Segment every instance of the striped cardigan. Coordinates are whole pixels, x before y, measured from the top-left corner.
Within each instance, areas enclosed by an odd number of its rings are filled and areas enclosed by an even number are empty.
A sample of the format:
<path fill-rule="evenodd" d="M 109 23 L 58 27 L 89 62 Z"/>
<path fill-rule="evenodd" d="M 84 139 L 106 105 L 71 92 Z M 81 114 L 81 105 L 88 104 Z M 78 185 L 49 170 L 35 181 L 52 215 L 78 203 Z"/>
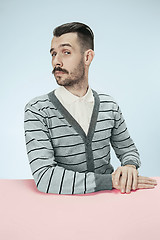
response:
<path fill-rule="evenodd" d="M 66 194 L 82 194 L 104 190 L 112 190 L 112 173 L 114 169 L 110 162 L 110 146 L 111 144 L 122 166 L 129 164 L 135 165 L 138 169 L 141 164 L 138 151 L 130 136 L 126 126 L 124 118 L 118 105 L 111 96 L 104 94 L 97 93 L 96 91 L 92 90 L 95 101 L 88 133 L 87 135 L 78 123 L 56 97 L 55 90 L 47 94 L 35 98 L 28 102 L 25 107 L 24 122 L 25 137 L 27 153 L 33 177 L 39 191 L 47 193 Z"/>

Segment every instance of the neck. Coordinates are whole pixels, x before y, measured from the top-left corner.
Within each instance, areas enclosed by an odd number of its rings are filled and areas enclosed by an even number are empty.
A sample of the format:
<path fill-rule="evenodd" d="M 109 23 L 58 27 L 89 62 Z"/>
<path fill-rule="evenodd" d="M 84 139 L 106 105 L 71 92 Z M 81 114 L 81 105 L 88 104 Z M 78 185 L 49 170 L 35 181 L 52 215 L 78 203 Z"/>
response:
<path fill-rule="evenodd" d="M 73 86 L 64 86 L 65 88 L 73 94 L 79 97 L 81 97 L 85 95 L 89 87 L 88 82 L 85 82 L 80 84 L 76 84 Z"/>

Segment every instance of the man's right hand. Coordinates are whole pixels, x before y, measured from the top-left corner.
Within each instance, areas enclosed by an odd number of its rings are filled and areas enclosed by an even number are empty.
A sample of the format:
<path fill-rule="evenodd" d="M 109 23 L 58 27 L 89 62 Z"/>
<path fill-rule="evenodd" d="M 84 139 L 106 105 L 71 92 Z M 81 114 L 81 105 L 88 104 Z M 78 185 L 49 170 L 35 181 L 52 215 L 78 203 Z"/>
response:
<path fill-rule="evenodd" d="M 148 189 L 153 188 L 157 185 L 157 181 L 154 179 L 147 177 L 141 176 L 137 176 L 137 185 L 136 189 L 133 190 L 140 189 Z M 120 177 L 120 180 L 118 185 L 115 184 L 114 178 L 114 174 L 112 174 L 112 184 L 113 188 L 115 188 L 119 190 L 121 189 L 121 184 L 122 180 L 121 180 L 122 178 Z"/>

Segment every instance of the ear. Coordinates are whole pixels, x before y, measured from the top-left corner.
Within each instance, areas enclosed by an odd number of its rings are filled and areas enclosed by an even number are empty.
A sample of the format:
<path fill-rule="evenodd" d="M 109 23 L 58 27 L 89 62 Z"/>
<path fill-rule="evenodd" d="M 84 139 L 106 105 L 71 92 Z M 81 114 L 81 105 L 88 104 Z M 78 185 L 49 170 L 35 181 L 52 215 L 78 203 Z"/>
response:
<path fill-rule="evenodd" d="M 88 49 L 85 53 L 84 56 L 85 60 L 84 58 L 85 65 L 89 66 L 91 63 L 95 55 L 94 51 L 92 49 Z"/>

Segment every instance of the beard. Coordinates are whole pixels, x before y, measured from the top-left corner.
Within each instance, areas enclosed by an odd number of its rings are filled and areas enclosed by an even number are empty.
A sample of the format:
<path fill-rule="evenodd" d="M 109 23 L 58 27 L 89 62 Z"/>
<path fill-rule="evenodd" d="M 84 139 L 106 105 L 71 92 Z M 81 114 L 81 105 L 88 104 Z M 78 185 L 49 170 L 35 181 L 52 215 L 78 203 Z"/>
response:
<path fill-rule="evenodd" d="M 68 75 L 67 77 L 66 75 L 66 77 L 62 75 L 63 76 L 57 76 L 54 74 L 56 80 L 58 85 L 63 86 L 72 86 L 76 85 L 80 83 L 84 80 L 85 73 L 85 69 L 84 65 L 83 58 L 82 58 L 79 63 L 77 67 L 76 67 L 69 73 L 67 70 L 63 69 L 62 69 L 64 73 Z M 53 70 L 53 74 L 55 71 L 56 70 Z"/>

